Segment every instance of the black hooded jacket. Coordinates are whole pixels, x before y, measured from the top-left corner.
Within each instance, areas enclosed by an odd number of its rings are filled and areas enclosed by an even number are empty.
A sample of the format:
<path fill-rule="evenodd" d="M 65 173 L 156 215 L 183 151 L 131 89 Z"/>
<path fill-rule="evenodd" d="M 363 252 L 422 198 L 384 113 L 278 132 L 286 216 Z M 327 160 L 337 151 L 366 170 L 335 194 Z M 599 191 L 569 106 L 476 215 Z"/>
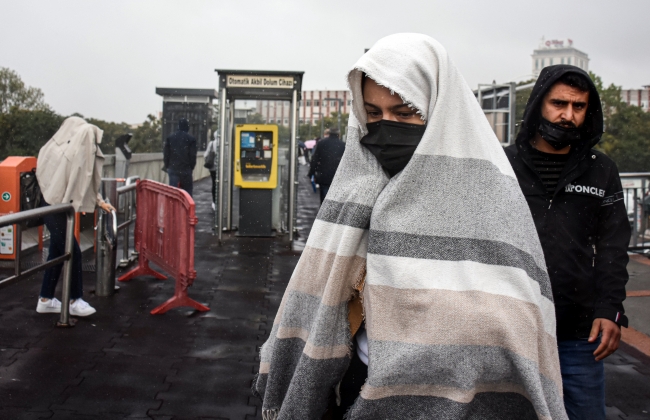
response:
<path fill-rule="evenodd" d="M 167 169 L 175 172 L 184 173 L 192 172 L 196 164 L 197 152 L 197 146 L 196 139 L 189 134 L 189 122 L 184 118 L 179 121 L 179 130 L 168 137 L 165 141 L 163 151 L 163 156 L 164 164 Z"/>
<path fill-rule="evenodd" d="M 576 67 L 568 65 L 555 65 L 543 69 L 533 89 L 525 110 L 523 122 L 515 143 L 505 149 L 531 211 L 541 242 L 552 286 L 557 320 L 557 337 L 561 339 L 588 338 L 594 318 L 609 319 L 623 326 L 628 326 L 622 303 L 626 296 L 625 285 L 628 279 L 627 266 L 628 261 L 627 248 L 630 237 L 630 227 L 626 213 L 618 170 L 614 162 L 604 154 L 592 149 L 599 141 L 603 131 L 603 119 L 602 108 L 598 93 L 587 73 Z M 588 107 L 579 142 L 571 147 L 569 157 L 553 194 L 548 193 L 532 162 L 530 154 L 532 147 L 529 141 L 534 137 L 541 118 L 541 106 L 544 96 L 560 77 L 569 72 L 578 73 L 588 80 L 590 88 Z"/>

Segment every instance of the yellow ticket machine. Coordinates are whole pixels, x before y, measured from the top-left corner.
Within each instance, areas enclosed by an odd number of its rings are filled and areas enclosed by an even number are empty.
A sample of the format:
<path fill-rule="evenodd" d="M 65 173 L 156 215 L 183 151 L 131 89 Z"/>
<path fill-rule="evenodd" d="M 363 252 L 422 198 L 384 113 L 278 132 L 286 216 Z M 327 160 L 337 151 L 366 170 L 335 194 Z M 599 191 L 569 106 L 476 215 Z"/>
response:
<path fill-rule="evenodd" d="M 238 236 L 273 236 L 272 225 L 272 191 L 277 187 L 278 171 L 278 129 L 277 125 L 259 124 L 242 124 L 235 127 L 234 185 L 240 188 L 239 195 L 239 225 Z"/>

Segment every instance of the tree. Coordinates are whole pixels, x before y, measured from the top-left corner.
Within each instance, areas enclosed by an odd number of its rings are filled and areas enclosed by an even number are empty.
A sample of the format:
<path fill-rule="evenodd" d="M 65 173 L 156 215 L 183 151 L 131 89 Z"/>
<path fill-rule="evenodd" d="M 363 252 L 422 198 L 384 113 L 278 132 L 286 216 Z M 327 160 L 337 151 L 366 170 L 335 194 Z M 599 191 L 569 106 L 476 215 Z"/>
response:
<path fill-rule="evenodd" d="M 519 129 L 525 110 L 526 105 L 532 91 L 532 87 L 524 89 L 516 91 L 516 108 L 515 123 Z M 537 82 L 536 79 L 531 79 L 517 83 L 517 86 L 522 86 Z M 518 132 L 518 129 L 515 131 Z"/>
<path fill-rule="evenodd" d="M 599 94 L 603 110 L 605 124 L 612 116 L 612 115 L 618 111 L 620 106 L 624 104 L 621 99 L 621 87 L 617 86 L 612 83 L 607 87 L 605 88 L 601 78 L 592 72 L 589 72 L 590 77 L 594 83 Z"/>
<path fill-rule="evenodd" d="M 599 93 L 603 109 L 605 132 L 596 148 L 604 152 L 615 161 L 620 172 L 645 172 L 650 171 L 650 113 L 644 112 L 642 108 L 624 103 L 621 99 L 621 87 L 611 84 L 606 87 L 599 76 L 589 73 Z"/>
<path fill-rule="evenodd" d="M 612 158 L 616 163 L 620 172 L 650 172 L 650 115 L 641 108 L 621 102 L 613 113 L 606 121 L 606 130 L 599 144 L 598 148 Z"/>
<path fill-rule="evenodd" d="M 14 106 L 10 109 L 8 113 L 0 113 L 0 161 L 9 156 L 36 156 L 41 148 L 56 132 L 59 128 L 64 118 L 49 109 L 37 110 L 30 110 L 20 109 Z"/>
<path fill-rule="evenodd" d="M 157 118 L 150 113 L 143 124 L 136 128 L 133 137 L 128 145 L 134 153 L 143 153 L 160 152 L 160 140 L 162 137 L 162 124 L 161 119 Z"/>
<path fill-rule="evenodd" d="M 249 124 L 264 124 L 264 119 L 262 114 L 258 113 L 255 113 L 247 115 L 246 119 L 246 123 Z"/>
<path fill-rule="evenodd" d="M 102 141 L 100 147 L 104 154 L 115 154 L 115 140 L 122 135 L 133 132 L 132 128 L 127 124 L 123 122 L 121 123 L 110 122 L 93 118 L 84 118 L 80 113 L 75 115 L 83 118 L 89 123 L 95 125 L 103 131 Z"/>
<path fill-rule="evenodd" d="M 9 113 L 12 107 L 16 107 L 23 110 L 41 110 L 39 111 L 49 110 L 49 106 L 43 102 L 44 94 L 40 89 L 26 86 L 18 74 L 9 68 L 0 67 L 0 113 L 4 114 Z"/>

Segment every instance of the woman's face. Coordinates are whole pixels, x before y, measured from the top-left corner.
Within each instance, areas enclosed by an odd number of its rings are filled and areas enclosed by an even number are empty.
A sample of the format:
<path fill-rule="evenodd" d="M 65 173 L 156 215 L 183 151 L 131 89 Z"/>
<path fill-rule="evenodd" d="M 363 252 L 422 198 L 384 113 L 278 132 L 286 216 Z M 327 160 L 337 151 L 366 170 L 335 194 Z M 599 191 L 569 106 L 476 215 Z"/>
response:
<path fill-rule="evenodd" d="M 363 93 L 364 105 L 367 115 L 367 122 L 370 123 L 386 120 L 421 125 L 425 124 L 418 114 L 416 110 L 411 108 L 403 102 L 399 95 L 395 94 L 391 94 L 390 90 L 385 87 L 379 85 L 372 79 L 366 76 L 363 87 Z"/>

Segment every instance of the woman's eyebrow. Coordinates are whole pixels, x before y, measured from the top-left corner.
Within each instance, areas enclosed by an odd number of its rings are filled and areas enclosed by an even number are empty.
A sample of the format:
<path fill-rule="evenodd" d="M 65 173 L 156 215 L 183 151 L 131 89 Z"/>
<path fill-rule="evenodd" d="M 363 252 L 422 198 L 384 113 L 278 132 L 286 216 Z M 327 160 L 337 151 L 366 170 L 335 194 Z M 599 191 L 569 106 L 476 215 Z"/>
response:
<path fill-rule="evenodd" d="M 391 106 L 391 111 L 395 112 L 402 111 L 402 112 L 406 110 L 404 108 L 409 111 L 416 111 L 415 109 L 406 104 L 399 104 L 401 105 L 396 105 L 392 107 Z"/>
<path fill-rule="evenodd" d="M 364 106 L 369 107 L 371 107 L 378 110 L 380 109 L 379 107 L 371 103 L 367 102 L 364 101 Z"/>

